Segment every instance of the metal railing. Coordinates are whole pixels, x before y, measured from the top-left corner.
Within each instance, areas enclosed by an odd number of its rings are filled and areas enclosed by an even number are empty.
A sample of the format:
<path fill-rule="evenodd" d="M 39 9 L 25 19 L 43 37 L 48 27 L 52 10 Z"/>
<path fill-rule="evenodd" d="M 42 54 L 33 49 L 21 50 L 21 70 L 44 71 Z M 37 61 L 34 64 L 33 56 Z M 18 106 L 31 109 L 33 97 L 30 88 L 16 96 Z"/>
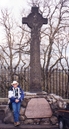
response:
<path fill-rule="evenodd" d="M 43 90 L 49 93 L 53 93 L 57 95 L 62 96 L 64 98 L 69 98 L 69 69 L 63 69 L 65 70 L 59 69 L 54 69 L 50 70 L 46 71 L 48 72 L 41 70 L 41 80 L 42 90 Z M 27 69 L 22 67 L 20 69 L 19 67 L 16 69 L 13 68 L 11 71 L 10 68 L 2 67 L 0 69 L 0 98 L 5 97 L 7 97 L 8 93 L 8 90 L 11 85 L 11 84 L 13 80 L 17 80 L 22 88 L 23 88 L 24 91 L 29 91 L 30 77 L 30 71 L 28 67 Z"/>

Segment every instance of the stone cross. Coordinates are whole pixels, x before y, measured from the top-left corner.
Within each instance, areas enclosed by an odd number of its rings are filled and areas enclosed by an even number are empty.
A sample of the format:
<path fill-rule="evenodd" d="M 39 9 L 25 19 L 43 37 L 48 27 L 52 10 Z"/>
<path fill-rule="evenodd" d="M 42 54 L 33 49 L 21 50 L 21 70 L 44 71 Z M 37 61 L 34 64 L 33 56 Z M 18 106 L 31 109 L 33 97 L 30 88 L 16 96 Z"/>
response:
<path fill-rule="evenodd" d="M 23 24 L 27 24 L 30 29 L 31 27 L 31 36 L 30 51 L 30 92 L 40 92 L 42 91 L 41 82 L 41 72 L 40 57 L 40 30 L 43 24 L 47 24 L 48 21 L 47 18 L 43 18 L 41 14 L 40 14 L 38 9 L 40 8 L 37 7 L 32 7 L 31 12 L 27 17 L 23 17 L 22 20 L 22 22 Z"/>

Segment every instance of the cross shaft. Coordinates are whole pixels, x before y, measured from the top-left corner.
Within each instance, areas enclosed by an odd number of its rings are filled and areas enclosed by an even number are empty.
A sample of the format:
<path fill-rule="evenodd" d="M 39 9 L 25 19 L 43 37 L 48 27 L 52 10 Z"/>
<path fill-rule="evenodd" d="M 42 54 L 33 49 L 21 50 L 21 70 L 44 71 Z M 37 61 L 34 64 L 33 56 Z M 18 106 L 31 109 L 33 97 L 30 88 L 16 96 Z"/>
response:
<path fill-rule="evenodd" d="M 47 18 L 43 18 L 42 16 L 38 11 L 39 8 L 37 7 L 32 7 L 31 13 L 26 17 L 24 17 L 22 18 L 22 22 L 23 24 L 27 24 L 29 28 L 30 26 L 31 30 L 31 36 L 30 51 L 30 92 L 40 92 L 42 91 L 41 82 L 41 72 L 40 57 L 40 30 L 43 24 L 47 24 L 48 20 Z"/>

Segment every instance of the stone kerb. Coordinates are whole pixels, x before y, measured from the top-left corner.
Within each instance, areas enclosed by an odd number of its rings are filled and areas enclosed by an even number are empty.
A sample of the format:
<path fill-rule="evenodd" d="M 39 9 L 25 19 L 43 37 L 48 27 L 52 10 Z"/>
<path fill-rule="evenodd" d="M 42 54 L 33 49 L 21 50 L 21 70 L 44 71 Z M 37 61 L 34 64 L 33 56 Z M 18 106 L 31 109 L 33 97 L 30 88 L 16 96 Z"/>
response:
<path fill-rule="evenodd" d="M 64 108 L 66 104 L 66 102 L 62 99 L 63 98 L 54 94 L 47 94 L 46 92 L 42 92 L 42 95 L 40 92 L 39 94 L 33 93 L 34 94 L 30 93 L 26 92 L 28 93 L 25 93 L 25 98 L 21 105 L 20 116 L 20 122 L 23 124 L 40 124 L 44 125 L 42 124 L 46 125 L 44 124 L 48 125 L 47 124 L 51 125 L 52 124 L 56 125 L 58 123 L 57 118 L 57 111 L 58 109 L 63 107 Z M 6 107 L 4 110 L 5 116 L 1 119 L 0 120 L 2 122 L 8 124 L 8 123 L 12 123 L 14 122 L 13 118 L 13 114 L 9 109 L 7 104 Z"/>

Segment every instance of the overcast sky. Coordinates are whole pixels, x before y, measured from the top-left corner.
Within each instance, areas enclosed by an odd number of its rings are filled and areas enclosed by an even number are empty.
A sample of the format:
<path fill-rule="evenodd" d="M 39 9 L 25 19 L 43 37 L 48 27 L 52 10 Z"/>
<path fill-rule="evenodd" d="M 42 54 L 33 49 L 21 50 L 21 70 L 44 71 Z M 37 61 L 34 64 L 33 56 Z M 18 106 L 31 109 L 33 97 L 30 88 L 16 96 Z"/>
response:
<path fill-rule="evenodd" d="M 12 10 L 12 13 L 15 15 L 14 17 L 18 17 L 18 15 L 20 15 L 20 11 L 22 11 L 24 8 L 26 11 L 31 8 L 30 7 L 28 3 L 28 1 L 30 1 L 30 0 L 0 0 L 0 9 L 5 9 L 5 8 L 8 8 L 9 9 Z M 1 30 L 1 28 L 0 28 L 0 44 L 2 39 L 1 39 L 1 34 L 2 34 L 3 30 Z M 68 49 L 68 57 L 69 57 L 69 49 Z M 54 0 L 52 0 L 53 2 Z M 21 21 L 22 19 L 20 20 Z M 38 1 L 38 0 L 37 0 Z M 42 0 L 43 1 L 43 0 Z M 58 0 L 57 0 L 58 1 Z M 1 26 L 0 26 L 1 27 Z"/>
<path fill-rule="evenodd" d="M 0 0 L 0 7 L 3 7 L 1 8 L 5 7 L 12 8 L 12 6 L 15 10 L 19 10 L 17 9 L 22 8 L 22 6 L 26 7 L 25 6 L 27 7 L 27 0 Z"/>
<path fill-rule="evenodd" d="M 20 12 L 24 9 L 27 11 L 31 7 L 28 5 L 28 2 L 29 0 L 0 0 L 0 11 L 1 9 L 6 9 L 7 8 L 7 9 L 12 11 L 12 13 L 16 19 L 19 19 Z M 0 26 L 0 43 L 2 39 L 2 36 L 4 36 L 2 34 L 3 33 L 3 30 L 1 30 L 1 26 Z M 19 20 L 22 21 L 22 19 Z M 0 14 L 0 15 L 2 15 Z M 2 36 L 1 36 L 2 35 Z"/>
<path fill-rule="evenodd" d="M 25 9 L 28 9 L 29 5 L 28 7 L 28 2 L 26 2 L 30 0 L 0 0 L 0 9 L 2 9 L 7 8 L 11 10 L 12 8 L 12 12 L 17 15 L 17 13 L 18 15 L 23 8 Z"/>

